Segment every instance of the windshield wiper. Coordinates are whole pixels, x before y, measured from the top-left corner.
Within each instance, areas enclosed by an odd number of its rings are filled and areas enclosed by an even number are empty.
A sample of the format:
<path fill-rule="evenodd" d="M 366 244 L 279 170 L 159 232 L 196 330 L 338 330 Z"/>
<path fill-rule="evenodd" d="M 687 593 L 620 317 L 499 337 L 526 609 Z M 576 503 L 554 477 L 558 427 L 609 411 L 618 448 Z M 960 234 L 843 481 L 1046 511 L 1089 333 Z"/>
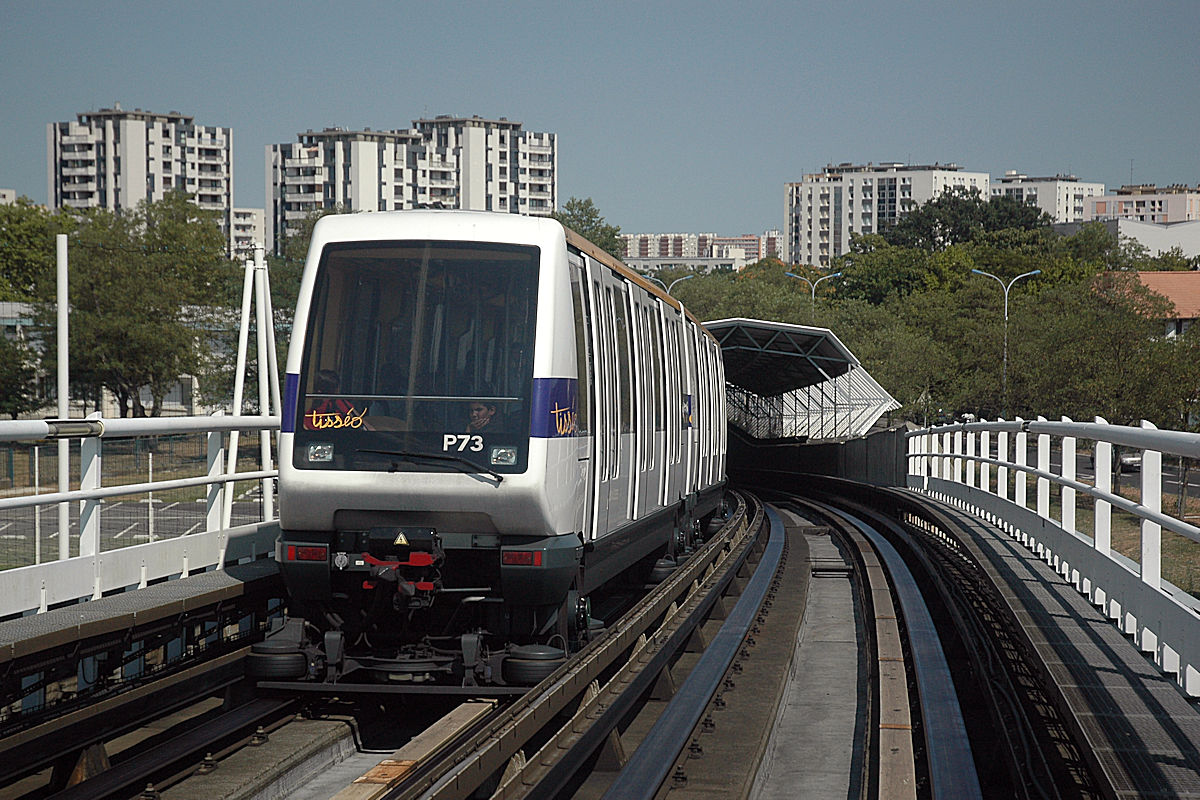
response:
<path fill-rule="evenodd" d="M 504 480 L 502 475 L 485 466 L 459 456 L 443 454 L 411 451 L 398 451 L 371 449 L 357 449 L 356 452 L 392 456 L 408 460 L 417 460 L 421 459 L 447 462 L 460 468 L 467 467 L 462 471 L 470 473 L 483 473 L 495 478 L 498 484 Z M 397 465 L 394 461 L 391 470 L 396 471 Z"/>

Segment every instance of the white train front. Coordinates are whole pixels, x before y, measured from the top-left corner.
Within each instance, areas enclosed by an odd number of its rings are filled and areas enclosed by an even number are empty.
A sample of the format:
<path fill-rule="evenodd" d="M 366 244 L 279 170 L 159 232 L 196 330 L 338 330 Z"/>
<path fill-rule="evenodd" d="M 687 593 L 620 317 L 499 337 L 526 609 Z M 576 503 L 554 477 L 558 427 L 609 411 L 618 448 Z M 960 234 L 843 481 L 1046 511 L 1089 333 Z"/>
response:
<path fill-rule="evenodd" d="M 411 211 L 329 216 L 316 224 L 301 285 L 286 373 L 279 476 L 281 536 L 276 554 L 289 592 L 289 614 L 327 632 L 323 647 L 384 658 L 387 675 L 484 672 L 488 654 L 515 644 L 564 643 L 586 636 L 588 600 L 619 576 L 631 574 L 689 544 L 699 522 L 718 508 L 724 481 L 725 426 L 723 372 L 719 347 L 675 301 L 554 220 L 477 212 Z"/>

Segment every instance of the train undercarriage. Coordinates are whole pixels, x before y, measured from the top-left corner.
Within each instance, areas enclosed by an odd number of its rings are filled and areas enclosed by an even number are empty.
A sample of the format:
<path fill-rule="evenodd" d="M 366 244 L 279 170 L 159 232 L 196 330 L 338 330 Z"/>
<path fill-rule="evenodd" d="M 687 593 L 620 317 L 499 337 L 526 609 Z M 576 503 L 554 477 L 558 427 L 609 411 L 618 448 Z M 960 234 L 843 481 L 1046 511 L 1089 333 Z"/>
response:
<path fill-rule="evenodd" d="M 711 512 L 701 521 L 672 510 L 624 531 L 606 548 L 584 546 L 577 537 L 506 539 L 495 547 L 458 548 L 454 536 L 442 536 L 432 529 L 383 528 L 337 533 L 322 542 L 312 535 L 281 537 L 278 556 L 289 595 L 288 615 L 274 620 L 264 640 L 252 646 L 246 672 L 253 680 L 342 686 L 530 686 L 547 677 L 649 588 L 664 579 L 702 540 Z"/>

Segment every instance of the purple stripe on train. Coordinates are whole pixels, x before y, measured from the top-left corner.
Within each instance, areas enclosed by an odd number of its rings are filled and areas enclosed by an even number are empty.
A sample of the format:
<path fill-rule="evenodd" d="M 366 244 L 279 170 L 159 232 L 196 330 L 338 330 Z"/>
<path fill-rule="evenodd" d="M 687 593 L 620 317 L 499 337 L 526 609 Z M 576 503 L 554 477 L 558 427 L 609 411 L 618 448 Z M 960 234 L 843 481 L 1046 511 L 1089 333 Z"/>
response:
<path fill-rule="evenodd" d="M 540 438 L 554 438 L 575 436 L 577 429 L 578 406 L 577 402 L 578 382 L 576 378 L 535 378 L 533 382 L 531 425 L 531 437 Z"/>
<path fill-rule="evenodd" d="M 299 375 L 294 373 L 286 373 L 285 378 L 285 384 L 282 405 L 281 432 L 295 433 L 297 403 L 298 399 Z"/>

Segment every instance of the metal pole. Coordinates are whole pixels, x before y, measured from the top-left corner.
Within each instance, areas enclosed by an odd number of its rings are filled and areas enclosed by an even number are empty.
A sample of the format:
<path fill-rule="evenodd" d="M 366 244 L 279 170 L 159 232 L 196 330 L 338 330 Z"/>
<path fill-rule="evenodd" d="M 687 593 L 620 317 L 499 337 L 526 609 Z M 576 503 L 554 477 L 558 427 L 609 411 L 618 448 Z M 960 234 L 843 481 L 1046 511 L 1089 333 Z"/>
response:
<path fill-rule="evenodd" d="M 40 513 L 41 505 L 34 506 L 35 556 L 35 564 L 41 564 L 40 549 L 41 536 Z M 37 445 L 32 448 L 33 458 L 34 483 L 35 495 L 40 494 L 40 449 Z"/>
<path fill-rule="evenodd" d="M 695 275 L 688 275 L 674 280 L 667 289 L 667 293 L 670 294 L 674 287 L 678 283 L 695 277 Z"/>
<path fill-rule="evenodd" d="M 1036 275 L 1041 273 L 1040 269 L 1033 270 L 1019 275 L 1011 279 L 1007 284 L 999 277 L 991 273 L 977 269 L 972 269 L 971 272 L 994 279 L 998 282 L 1004 292 L 1004 310 L 1002 376 L 1002 399 L 1005 417 L 1009 413 L 1008 408 L 1007 375 L 1008 351 L 1009 303 L 1009 294 L 1013 285 L 1020 279 Z"/>
<path fill-rule="evenodd" d="M 235 380 L 232 416 L 241 416 L 247 356 L 251 301 L 253 292 L 254 262 L 247 260 L 245 266 L 238 350 L 235 371 Z M 228 528 L 230 523 L 234 488 L 232 484 L 222 483 L 223 501 L 222 528 Z M 230 431 L 227 473 L 236 472 L 238 441 L 239 431 Z"/>
<path fill-rule="evenodd" d="M 262 248 L 255 248 L 255 303 L 257 335 L 259 404 L 260 414 L 270 413 L 271 397 L 269 377 L 274 360 L 269 354 L 269 333 L 271 324 L 268 315 L 266 268 Z M 264 478 L 261 483 L 262 497 L 260 518 L 264 521 L 273 518 L 272 478 Z M 259 431 L 261 469 L 270 471 L 272 459 L 270 444 L 270 431 Z"/>
<path fill-rule="evenodd" d="M 154 519 L 153 498 L 153 492 L 148 492 L 148 538 L 151 543 L 155 541 Z M 148 460 L 148 483 L 153 483 L 153 451 L 147 450 Z"/>
<path fill-rule="evenodd" d="M 56 289 L 57 311 L 57 408 L 59 419 L 69 418 L 68 327 L 68 257 L 67 234 L 56 234 Z M 58 507 L 59 560 L 70 558 L 70 544 L 69 533 L 70 511 L 69 503 L 63 502 Z M 58 487 L 60 492 L 70 491 L 69 456 L 69 439 L 59 439 L 58 444 Z"/>

